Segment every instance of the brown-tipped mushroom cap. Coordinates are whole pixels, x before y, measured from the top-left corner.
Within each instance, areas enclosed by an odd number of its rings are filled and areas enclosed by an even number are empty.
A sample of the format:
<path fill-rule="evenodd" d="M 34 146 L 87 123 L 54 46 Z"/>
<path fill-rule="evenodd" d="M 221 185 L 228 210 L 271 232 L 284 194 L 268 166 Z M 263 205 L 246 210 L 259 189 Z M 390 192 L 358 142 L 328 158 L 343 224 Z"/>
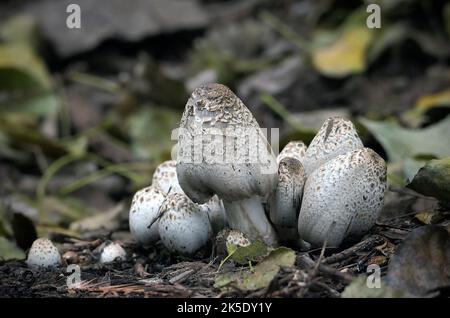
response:
<path fill-rule="evenodd" d="M 298 221 L 298 228 L 300 237 L 315 246 L 321 246 L 326 240 L 329 246 L 338 246 L 348 235 L 361 235 L 373 226 L 382 208 L 384 200 L 384 194 L 386 187 L 386 163 L 379 155 L 369 148 L 361 148 L 336 157 L 314 170 L 307 180 L 304 188 L 303 199 Z"/>
<path fill-rule="evenodd" d="M 175 193 L 173 192 L 180 193 L 184 193 L 182 189 L 179 184 L 176 169 L 176 160 L 167 160 L 160 164 L 156 169 L 153 175 L 152 181 L 152 185 L 156 185 L 166 193 Z"/>
<path fill-rule="evenodd" d="M 290 141 L 283 149 L 279 154 L 277 157 L 277 164 L 279 164 L 282 159 L 288 157 L 294 158 L 298 160 L 299 160 L 301 164 L 305 158 L 307 147 L 302 141 Z"/>
<path fill-rule="evenodd" d="M 273 223 L 278 226 L 296 228 L 297 224 L 298 216 L 301 204 L 303 189 L 306 179 L 306 175 L 303 166 L 300 161 L 292 157 L 286 157 L 281 159 L 278 170 L 278 184 L 276 190 L 272 196 L 270 202 L 270 218 Z"/>
<path fill-rule="evenodd" d="M 316 169 L 326 162 L 339 155 L 341 155 L 353 150 L 364 147 L 352 122 L 342 117 L 332 117 L 327 119 L 311 142 L 306 151 L 303 163 L 307 175 L 309 175 Z"/>

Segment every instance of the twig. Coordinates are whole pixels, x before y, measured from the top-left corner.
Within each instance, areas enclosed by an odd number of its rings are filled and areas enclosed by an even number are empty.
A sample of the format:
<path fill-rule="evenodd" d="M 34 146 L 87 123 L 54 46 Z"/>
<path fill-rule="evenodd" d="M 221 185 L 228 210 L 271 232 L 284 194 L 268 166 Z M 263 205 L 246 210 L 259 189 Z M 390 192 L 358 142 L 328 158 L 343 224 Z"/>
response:
<path fill-rule="evenodd" d="M 355 254 L 359 251 L 363 250 L 368 249 L 376 245 L 380 244 L 385 241 L 384 240 L 382 236 L 378 235 L 374 235 L 363 241 L 358 243 L 355 245 L 351 247 L 340 252 L 330 256 L 324 259 L 323 263 L 326 264 L 330 264 L 337 263 Z"/>

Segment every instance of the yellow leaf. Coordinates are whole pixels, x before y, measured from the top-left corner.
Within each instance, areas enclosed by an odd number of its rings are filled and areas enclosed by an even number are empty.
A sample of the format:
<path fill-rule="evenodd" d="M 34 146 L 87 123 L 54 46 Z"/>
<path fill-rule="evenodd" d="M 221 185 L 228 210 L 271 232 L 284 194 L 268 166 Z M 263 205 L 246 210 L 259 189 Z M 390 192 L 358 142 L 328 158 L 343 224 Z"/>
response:
<path fill-rule="evenodd" d="M 341 77 L 361 72 L 365 70 L 366 66 L 366 53 L 373 37 L 372 32 L 365 27 L 355 29 L 351 29 L 344 32 L 335 42 L 328 46 L 317 48 L 313 54 L 313 63 L 316 69 L 323 74 L 332 77 Z"/>

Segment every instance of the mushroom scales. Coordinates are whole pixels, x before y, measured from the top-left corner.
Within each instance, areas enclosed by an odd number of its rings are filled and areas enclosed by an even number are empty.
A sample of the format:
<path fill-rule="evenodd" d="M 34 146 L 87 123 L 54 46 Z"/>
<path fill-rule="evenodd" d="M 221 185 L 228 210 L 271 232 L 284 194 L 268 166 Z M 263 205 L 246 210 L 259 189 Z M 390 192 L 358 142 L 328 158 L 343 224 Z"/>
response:
<path fill-rule="evenodd" d="M 382 208 L 386 186 L 386 165 L 384 161 L 379 155 L 369 148 L 361 148 L 333 158 L 312 172 L 305 184 L 302 203 L 298 221 L 298 230 L 301 238 L 315 246 L 321 246 L 325 241 L 331 246 L 338 246 L 346 236 L 363 234 L 373 226 Z"/>

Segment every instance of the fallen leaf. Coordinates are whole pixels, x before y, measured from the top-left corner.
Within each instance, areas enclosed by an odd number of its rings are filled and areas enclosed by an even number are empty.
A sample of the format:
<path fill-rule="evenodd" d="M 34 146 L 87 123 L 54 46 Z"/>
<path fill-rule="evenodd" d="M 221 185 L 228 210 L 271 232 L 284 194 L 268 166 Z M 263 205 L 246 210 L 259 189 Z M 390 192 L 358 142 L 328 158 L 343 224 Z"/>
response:
<path fill-rule="evenodd" d="M 386 278 L 389 285 L 393 288 L 398 289 L 417 296 L 424 296 L 441 287 L 449 286 L 450 282 L 450 234 L 445 228 L 434 225 L 426 225 L 413 230 L 405 239 L 399 247 L 390 262 Z"/>
<path fill-rule="evenodd" d="M 251 270 L 247 269 L 236 272 L 232 272 L 221 274 L 216 277 L 215 284 L 215 288 L 226 288 L 231 284 L 244 291 L 248 291 L 257 290 L 268 286 L 279 271 L 281 267 L 290 267 L 294 265 L 295 261 L 295 252 L 288 248 L 280 247 L 274 250 Z"/>
<path fill-rule="evenodd" d="M 0 237 L 0 259 L 3 260 L 20 259 L 24 259 L 25 255 L 24 251 L 20 249 L 17 245 L 3 237 Z"/>
<path fill-rule="evenodd" d="M 450 201 L 450 157 L 448 157 L 443 159 L 430 161 L 422 168 L 419 171 L 414 177 L 411 183 L 407 185 L 407 187 L 425 195 L 434 197 L 442 201 Z"/>
<path fill-rule="evenodd" d="M 260 241 L 256 241 L 247 246 L 237 246 L 233 244 L 227 244 L 227 251 L 230 259 L 240 264 L 246 264 L 250 261 L 258 261 L 262 257 L 268 254 L 268 248 L 264 243 Z"/>
<path fill-rule="evenodd" d="M 422 211 L 416 214 L 415 213 L 415 218 L 416 218 L 421 222 L 428 225 L 431 224 L 435 224 L 442 220 L 444 216 L 443 214 L 436 211 Z"/>

